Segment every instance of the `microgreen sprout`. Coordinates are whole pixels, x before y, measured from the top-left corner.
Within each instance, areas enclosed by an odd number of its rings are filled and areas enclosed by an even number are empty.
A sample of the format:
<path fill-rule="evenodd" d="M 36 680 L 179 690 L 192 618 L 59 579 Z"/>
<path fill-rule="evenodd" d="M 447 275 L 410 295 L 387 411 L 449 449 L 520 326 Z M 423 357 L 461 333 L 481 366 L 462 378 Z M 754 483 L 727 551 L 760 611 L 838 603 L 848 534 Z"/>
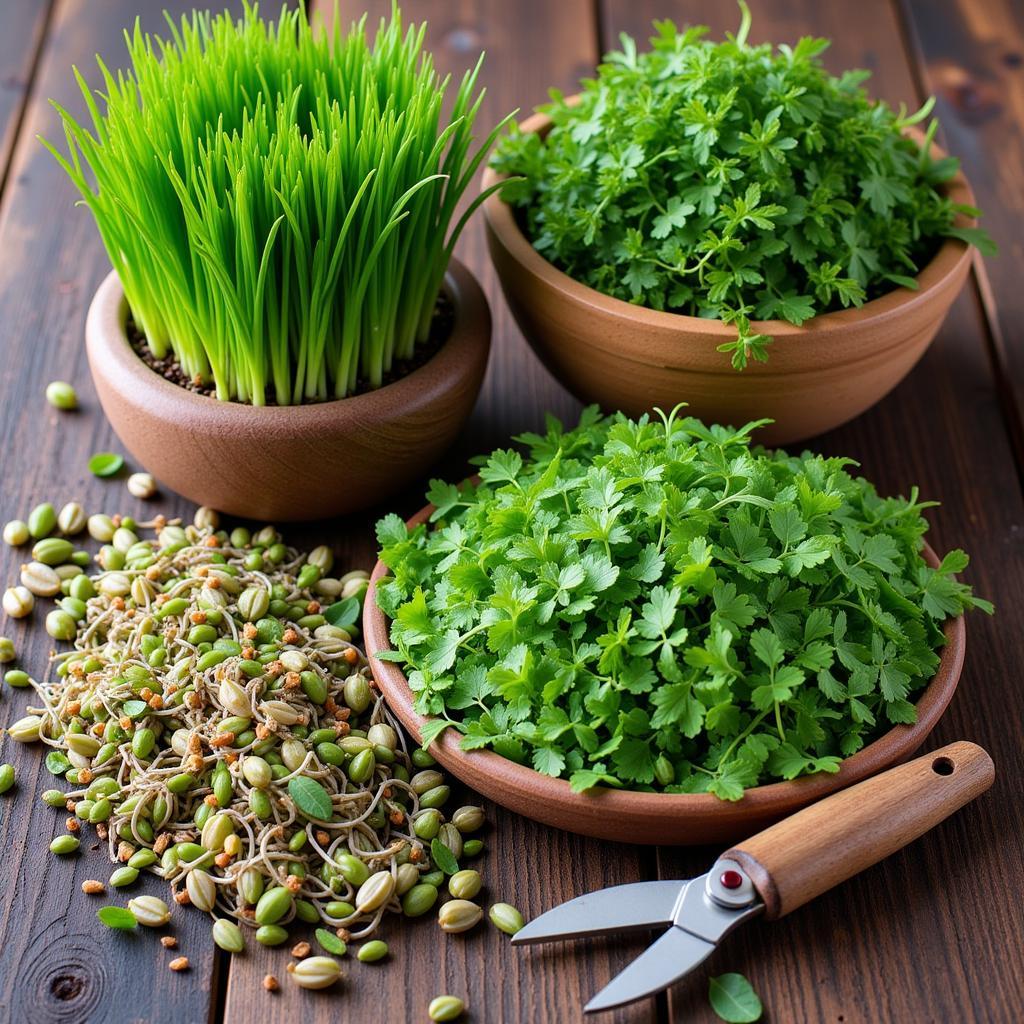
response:
<path fill-rule="evenodd" d="M 135 28 L 125 34 L 132 68 L 115 74 L 99 59 L 104 88 L 95 92 L 75 70 L 90 116 L 91 129 L 60 107 L 69 150 L 67 156 L 45 141 L 92 212 L 137 324 L 155 358 L 175 357 L 186 375 L 214 385 L 219 399 L 290 404 L 347 396 L 361 383 L 376 388 L 427 339 L 449 257 L 463 227 L 484 196 L 477 197 L 456 220 L 456 206 L 503 122 L 475 149 L 473 127 L 484 96 L 477 86 L 480 61 L 460 79 L 447 121 L 441 114 L 449 88 L 423 47 L 425 25 L 405 29 L 396 6 L 370 43 L 364 18 L 347 30 L 314 31 L 302 9 L 284 9 L 276 22 L 266 20 L 248 3 L 241 19 L 197 13 L 169 22 L 166 40 Z"/>

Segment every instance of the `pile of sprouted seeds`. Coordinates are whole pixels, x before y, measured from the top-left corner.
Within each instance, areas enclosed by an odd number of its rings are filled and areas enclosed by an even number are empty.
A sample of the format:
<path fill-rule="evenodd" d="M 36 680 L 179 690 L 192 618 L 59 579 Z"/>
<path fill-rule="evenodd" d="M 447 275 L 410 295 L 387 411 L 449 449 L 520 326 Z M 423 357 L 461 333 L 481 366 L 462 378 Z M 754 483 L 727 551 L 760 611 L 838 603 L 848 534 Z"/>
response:
<path fill-rule="evenodd" d="M 242 952 L 246 925 L 263 945 L 283 945 L 293 922 L 317 926 L 316 937 L 326 954 L 343 955 L 346 941 L 361 941 L 359 960 L 372 961 L 387 955 L 386 943 L 373 938 L 388 912 L 414 917 L 430 912 L 446 879 L 450 896 L 437 915 L 444 932 L 464 932 L 480 921 L 480 875 L 457 862 L 480 852 L 483 841 L 466 837 L 483 825 L 483 809 L 469 805 L 444 816 L 451 790 L 425 750 L 410 750 L 372 682 L 365 655 L 352 640 L 367 577 L 364 571 L 331 578 L 333 557 L 325 546 L 306 555 L 284 545 L 275 529 L 219 531 L 215 513 L 200 508 L 194 525 L 89 517 L 89 532 L 102 543 L 97 576 L 67 572 L 60 610 L 75 619 L 74 650 L 55 655 L 51 681 L 32 684 L 39 701 L 9 730 L 12 738 L 48 744 L 47 767 L 70 782 L 71 790 L 47 790 L 42 799 L 73 814 L 51 848 L 56 853 L 74 852 L 82 823 L 91 824 L 120 864 L 109 884 L 127 887 L 146 869 L 168 881 L 177 904 L 190 904 L 214 916 L 213 938 L 223 950 Z M 142 896 L 98 913 L 109 927 L 162 926 L 171 912 L 159 898 Z M 340 976 L 340 963 L 329 956 L 309 956 L 310 943 L 298 943 L 288 973 L 303 987 L 327 987 Z M 497 903 L 489 915 L 497 927 L 512 934 L 523 922 L 515 908 Z M 103 892 L 102 882 L 86 882 L 85 892 Z M 141 524 L 153 528 L 153 539 L 140 539 Z M 170 966 L 184 970 L 188 958 L 178 957 Z"/>

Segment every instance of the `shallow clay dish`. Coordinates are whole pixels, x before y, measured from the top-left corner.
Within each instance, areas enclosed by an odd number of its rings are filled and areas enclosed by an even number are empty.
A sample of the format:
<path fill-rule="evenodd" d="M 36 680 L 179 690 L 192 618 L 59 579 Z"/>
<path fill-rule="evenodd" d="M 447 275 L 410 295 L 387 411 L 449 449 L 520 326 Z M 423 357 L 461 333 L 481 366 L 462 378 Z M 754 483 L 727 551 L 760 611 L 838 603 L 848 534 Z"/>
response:
<path fill-rule="evenodd" d="M 772 336 L 767 363 L 754 362 L 738 373 L 716 346 L 735 337 L 735 330 L 719 321 L 657 311 L 609 297 L 569 277 L 539 254 L 521 229 L 514 210 L 496 192 L 484 204 L 489 249 L 507 301 L 523 334 L 553 375 L 580 400 L 636 416 L 657 406 L 667 411 L 680 402 L 689 402 L 689 413 L 707 421 L 736 426 L 767 416 L 776 422 L 758 433 L 763 444 L 783 444 L 822 433 L 857 416 L 895 387 L 923 355 L 967 277 L 972 258 L 969 246 L 948 238 L 918 277 L 919 290 L 898 289 L 860 307 L 821 315 L 798 327 L 783 321 L 754 322 L 754 331 Z M 965 178 L 959 173 L 946 187 L 947 194 L 957 202 L 973 206 L 973 196 Z M 536 115 L 523 122 L 522 130 L 546 134 L 551 123 L 547 115 Z M 489 168 L 482 179 L 485 189 L 501 179 Z"/>
<path fill-rule="evenodd" d="M 313 519 L 346 513 L 378 502 L 424 472 L 450 445 L 472 410 L 482 382 L 489 354 L 491 322 L 487 301 L 471 272 L 452 258 L 443 286 L 455 309 L 450 338 L 430 360 L 410 374 L 375 391 L 340 400 L 307 405 L 256 407 L 195 394 L 170 382 L 143 363 L 130 346 L 125 329 L 127 305 L 119 279 L 113 271 L 99 287 L 90 308 L 86 328 L 88 360 L 104 412 L 135 462 L 176 492 L 196 502 L 243 518 L 281 520 Z"/>
<path fill-rule="evenodd" d="M 648 793 L 597 787 L 585 793 L 573 793 L 567 781 L 547 776 L 488 751 L 462 751 L 456 731 L 447 729 L 429 750 L 446 769 L 473 789 L 501 805 L 538 822 L 584 835 L 637 844 L 696 845 L 727 842 L 745 837 L 815 801 L 910 758 L 933 729 L 952 698 L 960 676 L 965 652 L 966 632 L 963 616 L 947 621 L 940 667 L 916 703 L 918 720 L 911 726 L 899 725 L 842 763 L 839 773 L 815 775 L 753 788 L 738 802 L 723 801 L 713 795 Z M 418 741 L 424 719 L 413 710 L 413 695 L 400 666 L 374 658 L 374 652 L 390 649 L 389 621 L 375 603 L 376 582 L 388 571 L 378 560 L 364 601 L 363 628 L 367 655 L 375 679 L 389 706 Z M 434 507 L 429 505 L 407 521 L 410 528 L 426 521 Z M 930 565 L 937 566 L 940 561 L 927 545 L 923 553 Z"/>

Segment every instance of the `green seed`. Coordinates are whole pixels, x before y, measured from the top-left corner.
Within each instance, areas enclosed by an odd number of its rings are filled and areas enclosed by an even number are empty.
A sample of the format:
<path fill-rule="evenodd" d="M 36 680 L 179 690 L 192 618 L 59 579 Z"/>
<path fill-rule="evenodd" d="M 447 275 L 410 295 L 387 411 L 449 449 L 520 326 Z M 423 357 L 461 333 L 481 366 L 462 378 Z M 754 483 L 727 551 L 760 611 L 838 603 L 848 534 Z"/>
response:
<path fill-rule="evenodd" d="M 7 763 L 0 765 L 0 794 L 6 793 L 13 787 L 15 780 L 15 774 L 13 766 Z"/>
<path fill-rule="evenodd" d="M 472 900 L 478 895 L 482 886 L 481 877 L 477 871 L 470 869 L 464 869 L 457 872 L 449 879 L 448 888 L 451 895 L 457 899 Z"/>
<path fill-rule="evenodd" d="M 418 917 L 427 913 L 436 903 L 438 896 L 438 889 L 434 886 L 423 882 L 414 886 L 401 899 L 403 911 L 407 917 Z"/>
<path fill-rule="evenodd" d="M 444 776 L 439 772 L 431 770 L 420 771 L 410 779 L 410 787 L 417 795 L 421 795 L 438 786 L 444 782 Z"/>
<path fill-rule="evenodd" d="M 360 714 L 366 710 L 372 699 L 372 694 L 368 682 L 360 675 L 353 675 L 347 679 L 344 688 L 344 699 L 349 708 L 357 714 Z"/>
<path fill-rule="evenodd" d="M 413 831 L 418 838 L 430 841 L 438 835 L 442 820 L 440 812 L 435 809 L 429 809 L 417 815 L 413 823 Z"/>
<path fill-rule="evenodd" d="M 64 807 L 67 801 L 67 797 L 64 792 L 56 789 L 50 789 L 43 792 L 41 796 L 42 800 L 50 807 L 60 808 Z"/>
<path fill-rule="evenodd" d="M 461 833 L 471 833 L 478 830 L 483 825 L 485 818 L 483 807 L 470 805 L 458 808 L 452 815 L 451 822 Z"/>
<path fill-rule="evenodd" d="M 71 835 L 62 835 L 57 837 L 51 842 L 49 847 L 52 853 L 59 855 L 65 855 L 70 854 L 78 850 L 80 846 L 79 840 L 75 837 Z"/>
<path fill-rule="evenodd" d="M 196 843 L 189 842 L 177 843 L 174 848 L 177 852 L 179 860 L 186 863 L 191 863 L 200 859 L 206 856 L 207 852 L 202 846 Z"/>
<path fill-rule="evenodd" d="M 465 841 L 463 845 L 463 857 L 473 857 L 479 855 L 482 851 L 484 847 L 483 841 L 479 839 L 471 839 Z"/>
<path fill-rule="evenodd" d="M 369 878 L 370 870 L 364 861 L 347 852 L 335 856 L 337 867 L 342 876 L 353 886 L 360 886 Z"/>
<path fill-rule="evenodd" d="M 492 923 L 500 930 L 510 935 L 514 935 L 524 927 L 524 919 L 519 910 L 507 903 L 496 903 L 489 909 L 489 917 Z"/>
<path fill-rule="evenodd" d="M 27 526 L 31 538 L 39 540 L 50 535 L 57 526 L 57 516 L 53 505 L 47 501 L 36 506 L 30 513 L 27 519 Z"/>
<path fill-rule="evenodd" d="M 74 640 L 78 629 L 78 623 L 75 622 L 75 618 L 62 608 L 55 608 L 46 615 L 46 631 L 55 640 Z"/>
<path fill-rule="evenodd" d="M 51 406 L 64 411 L 70 411 L 77 408 L 77 395 L 73 386 L 69 383 L 62 381 L 53 381 L 46 386 L 45 393 L 46 400 Z"/>
<path fill-rule="evenodd" d="M 179 795 L 184 793 L 193 786 L 196 780 L 194 776 L 188 773 L 180 773 L 170 778 L 166 784 L 167 789 L 172 793 Z"/>
<path fill-rule="evenodd" d="M 315 932 L 316 939 L 325 951 L 336 956 L 341 956 L 345 955 L 347 948 L 346 943 L 334 933 L 324 928 L 317 928 Z"/>
<path fill-rule="evenodd" d="M 72 579 L 69 586 L 69 596 L 79 601 L 85 602 L 95 596 L 95 589 L 91 580 L 87 575 L 82 574 Z"/>
<path fill-rule="evenodd" d="M 242 872 L 236 883 L 236 887 L 243 900 L 248 904 L 256 904 L 263 893 L 264 889 L 263 877 L 255 868 L 248 868 Z"/>
<path fill-rule="evenodd" d="M 147 727 L 137 729 L 132 738 L 131 748 L 137 758 L 144 760 L 148 758 L 154 747 L 156 742 L 156 736 L 153 730 Z"/>
<path fill-rule="evenodd" d="M 132 884 L 138 879 L 139 871 L 135 868 L 126 865 L 115 870 L 111 875 L 109 881 L 110 885 L 114 887 L 126 887 Z"/>
<path fill-rule="evenodd" d="M 279 946 L 288 940 L 288 931 L 283 927 L 271 924 L 261 926 L 257 928 L 255 935 L 257 941 L 264 946 Z"/>
<path fill-rule="evenodd" d="M 252 811 L 257 817 L 264 820 L 270 818 L 272 814 L 272 804 L 269 796 L 264 790 L 254 789 L 250 793 L 249 805 Z"/>
<path fill-rule="evenodd" d="M 28 542 L 30 538 L 30 534 L 28 526 L 24 521 L 18 520 L 12 520 L 5 524 L 3 531 L 3 539 L 10 546 L 20 546 Z"/>
<path fill-rule="evenodd" d="M 28 673 L 22 670 L 8 670 L 4 676 L 4 680 L 7 685 L 16 688 L 25 688 L 29 686 L 31 681 Z"/>
<path fill-rule="evenodd" d="M 441 806 L 446 802 L 450 795 L 450 787 L 446 785 L 441 785 L 433 788 L 424 793 L 420 798 L 420 804 L 421 808 L 436 808 Z"/>
<path fill-rule="evenodd" d="M 437 869 L 423 873 L 420 877 L 420 882 L 438 888 L 443 884 L 446 876 L 442 870 Z"/>
<path fill-rule="evenodd" d="M 470 930 L 479 922 L 483 915 L 482 909 L 476 904 L 466 900 L 458 899 L 453 899 L 442 905 L 439 911 L 438 918 L 439 924 L 442 930 L 450 934 L 457 934 Z"/>
<path fill-rule="evenodd" d="M 217 919 L 212 926 L 212 936 L 215 943 L 218 947 L 230 953 L 241 953 L 245 948 L 245 942 L 240 928 L 232 921 L 225 919 Z"/>
<path fill-rule="evenodd" d="M 460 833 L 452 823 L 446 823 L 439 828 L 438 838 L 443 845 L 448 849 L 457 861 L 462 855 L 463 849 L 463 841 Z"/>
<path fill-rule="evenodd" d="M 375 755 L 371 749 L 360 751 L 353 759 L 348 769 L 349 779 L 358 784 L 364 783 L 372 777 L 376 767 Z"/>
<path fill-rule="evenodd" d="M 257 904 L 255 911 L 255 920 L 258 925 L 265 925 L 274 924 L 287 914 L 291 910 L 293 903 L 293 897 L 290 891 L 282 886 L 276 886 L 264 892 Z"/>
<path fill-rule="evenodd" d="M 106 798 L 101 798 L 95 802 L 89 812 L 88 818 L 89 822 L 93 824 L 106 821 L 110 816 L 112 812 L 112 808 L 111 801 Z"/>
<path fill-rule="evenodd" d="M 330 901 L 324 905 L 324 912 L 334 920 L 341 920 L 352 916 L 355 912 L 355 908 L 349 903 L 345 901 Z"/>
<path fill-rule="evenodd" d="M 119 791 L 119 786 L 117 780 L 108 776 L 95 779 L 90 785 L 87 791 L 87 795 L 92 799 L 96 799 L 102 797 L 111 797 Z"/>
<path fill-rule="evenodd" d="M 465 1007 L 464 1001 L 452 995 L 441 995 L 433 999 L 428 1006 L 428 1015 L 431 1021 L 438 1022 L 446 1022 L 453 1021 L 463 1014 Z"/>
<path fill-rule="evenodd" d="M 48 566 L 58 566 L 68 561 L 73 553 L 74 547 L 71 542 L 65 539 L 56 537 L 47 537 L 34 544 L 31 553 L 33 559 Z"/>
<path fill-rule="evenodd" d="M 141 870 L 156 863 L 158 858 L 153 850 L 144 847 L 131 856 L 127 862 L 127 866 L 137 870 Z"/>
<path fill-rule="evenodd" d="M 148 895 L 142 895 L 129 900 L 127 907 L 138 923 L 151 928 L 161 928 L 170 920 L 170 910 L 165 902 L 157 897 Z"/>
<path fill-rule="evenodd" d="M 315 905 L 307 900 L 295 899 L 295 905 L 296 919 L 308 924 L 314 924 L 320 922 L 320 917 Z"/>
<path fill-rule="evenodd" d="M 384 942 L 380 940 L 373 940 L 362 945 L 357 952 L 357 958 L 360 962 L 367 963 L 373 963 L 381 960 L 388 955 L 388 945 Z"/>

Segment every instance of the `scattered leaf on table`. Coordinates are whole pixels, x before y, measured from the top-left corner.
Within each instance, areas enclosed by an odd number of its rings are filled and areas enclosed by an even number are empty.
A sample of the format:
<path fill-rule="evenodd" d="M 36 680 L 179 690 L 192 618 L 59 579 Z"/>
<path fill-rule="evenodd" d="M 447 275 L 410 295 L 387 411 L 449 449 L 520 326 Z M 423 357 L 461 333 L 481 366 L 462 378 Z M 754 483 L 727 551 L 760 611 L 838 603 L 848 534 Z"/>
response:
<path fill-rule="evenodd" d="M 762 1003 L 748 980 L 740 973 L 728 973 L 717 977 L 711 977 L 709 987 L 709 998 L 712 1008 L 719 1017 L 730 1024 L 751 1024 L 761 1019 L 763 1010 Z"/>

